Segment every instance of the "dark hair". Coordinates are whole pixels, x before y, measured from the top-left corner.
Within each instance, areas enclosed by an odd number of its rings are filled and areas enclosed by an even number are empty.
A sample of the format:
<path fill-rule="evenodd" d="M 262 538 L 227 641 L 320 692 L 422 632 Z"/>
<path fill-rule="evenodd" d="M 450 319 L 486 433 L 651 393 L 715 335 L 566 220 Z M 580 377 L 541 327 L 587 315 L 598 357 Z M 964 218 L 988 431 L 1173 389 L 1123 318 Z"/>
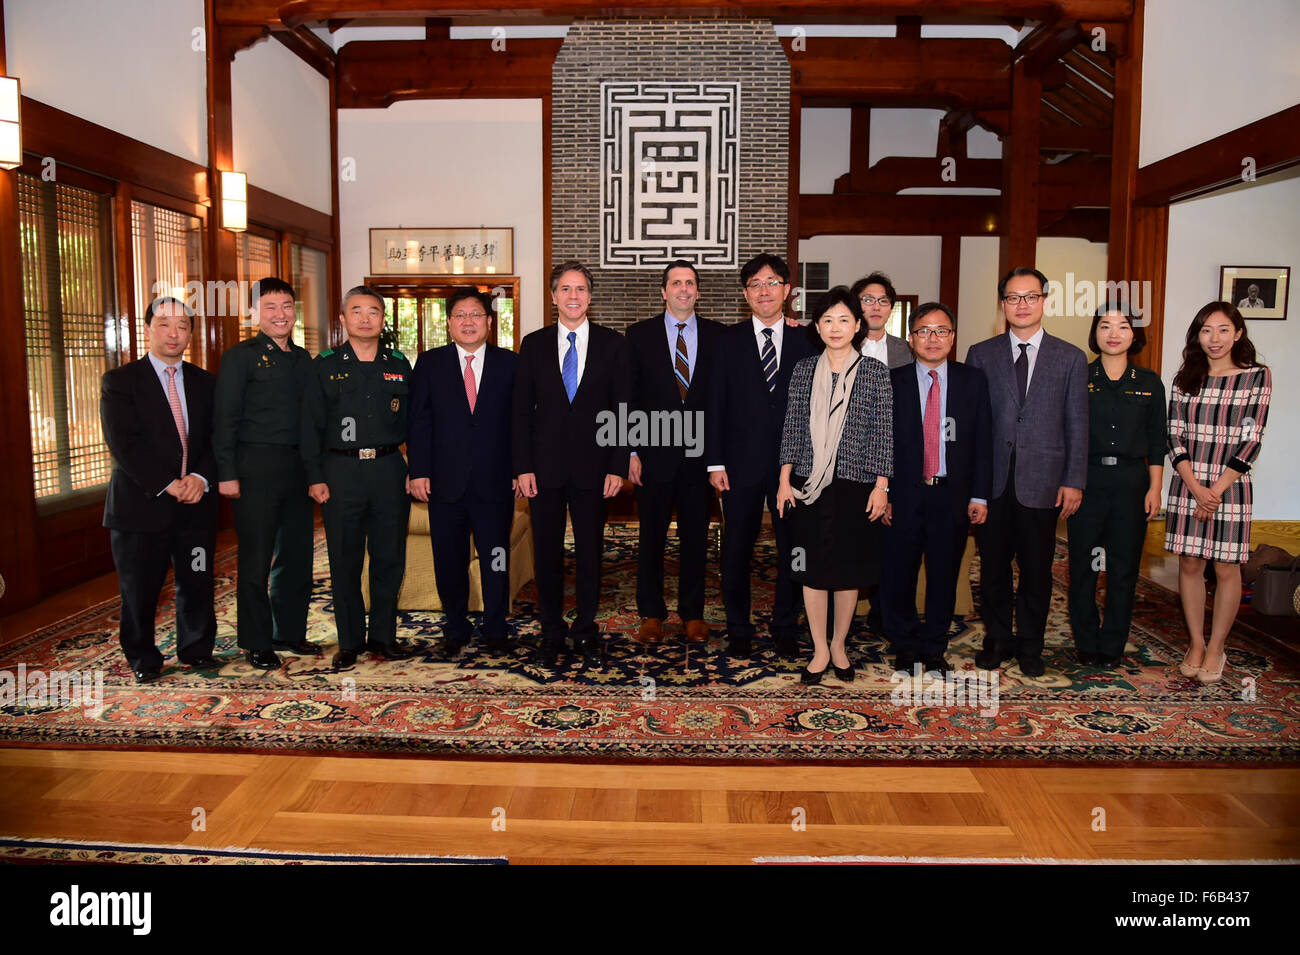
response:
<path fill-rule="evenodd" d="M 673 269 L 684 268 L 689 268 L 693 273 L 698 288 L 699 280 L 699 276 L 695 266 L 691 263 L 683 259 L 677 259 L 667 265 L 664 269 L 662 277 L 661 288 L 666 289 L 669 274 Z"/>
<path fill-rule="evenodd" d="M 1240 368 L 1263 367 L 1256 359 L 1256 348 L 1249 339 L 1245 322 L 1238 309 L 1229 302 L 1215 301 L 1207 304 L 1199 310 L 1188 328 L 1181 365 L 1174 379 L 1175 386 L 1188 395 L 1198 395 L 1208 376 L 1209 360 L 1199 342 L 1199 332 L 1211 315 L 1222 313 L 1230 320 L 1235 330 L 1241 331 L 1241 337 L 1235 341 L 1231 351 L 1231 361 Z"/>
<path fill-rule="evenodd" d="M 168 304 L 175 304 L 180 306 L 183 310 L 187 318 L 192 322 L 195 318 L 195 312 L 183 301 L 173 296 L 163 296 L 155 299 L 149 304 L 144 317 L 145 324 L 150 325 L 157 309 Z"/>
<path fill-rule="evenodd" d="M 1127 353 L 1130 355 L 1139 353 L 1147 344 L 1147 339 L 1145 328 L 1136 324 L 1130 311 L 1126 304 L 1105 304 L 1097 308 L 1091 323 L 1087 341 L 1089 349 L 1096 354 L 1102 353 L 1097 343 L 1096 333 L 1101 320 L 1109 315 L 1116 314 L 1122 317 L 1128 324 L 1133 333 L 1133 339 Z"/>
<path fill-rule="evenodd" d="M 919 305 L 913 310 L 908 319 L 908 326 L 909 332 L 914 329 L 917 321 L 922 318 L 936 311 L 940 311 L 947 316 L 951 327 L 955 332 L 956 324 L 952 311 L 944 304 L 937 302 L 928 302 Z"/>
<path fill-rule="evenodd" d="M 449 319 L 454 308 L 459 302 L 472 299 L 477 300 L 491 319 L 495 314 L 491 297 L 472 286 L 458 288 L 446 299 L 446 315 Z"/>
<path fill-rule="evenodd" d="M 840 285 L 820 295 L 813 310 L 807 313 L 811 320 L 806 329 L 811 340 L 818 349 L 825 349 L 825 344 L 817 331 L 817 325 L 821 317 L 835 305 L 842 304 L 848 308 L 859 325 L 852 339 L 853 348 L 859 349 L 868 332 L 861 306 L 857 299 L 846 286 Z"/>
<path fill-rule="evenodd" d="M 1029 267 L 1015 267 L 1003 276 L 998 285 L 998 297 L 1000 302 L 1005 296 L 1005 290 L 1008 283 L 1013 279 L 1019 277 L 1033 276 L 1039 281 L 1041 292 L 1047 294 L 1049 282 L 1045 275 L 1036 269 Z"/>
<path fill-rule="evenodd" d="M 887 275 L 879 271 L 874 271 L 855 282 L 850 290 L 855 300 L 859 299 L 866 287 L 873 284 L 881 285 L 886 290 L 886 294 L 891 304 L 897 301 L 896 291 L 891 281 Z"/>
<path fill-rule="evenodd" d="M 283 280 L 275 277 L 267 277 L 251 283 L 249 293 L 249 307 L 257 306 L 262 295 L 273 293 L 284 293 L 289 295 L 291 299 L 296 300 L 296 295 L 292 286 Z"/>
<path fill-rule="evenodd" d="M 551 271 L 549 278 L 550 289 L 552 293 L 556 292 L 561 277 L 567 272 L 573 271 L 580 272 L 586 280 L 589 294 L 594 291 L 594 283 L 591 271 L 579 261 L 570 258 L 554 266 Z"/>
<path fill-rule="evenodd" d="M 741 269 L 739 277 L 741 287 L 745 288 L 750 280 L 765 267 L 770 267 L 781 279 L 783 284 L 790 284 L 790 269 L 786 262 L 778 256 L 768 253 L 760 253 L 748 261 Z"/>
<path fill-rule="evenodd" d="M 344 294 L 341 301 L 341 310 L 346 309 L 348 300 L 354 296 L 364 296 L 371 297 L 379 301 L 382 313 L 386 315 L 386 304 L 382 295 L 374 289 L 364 285 L 358 285 L 347 290 Z"/>

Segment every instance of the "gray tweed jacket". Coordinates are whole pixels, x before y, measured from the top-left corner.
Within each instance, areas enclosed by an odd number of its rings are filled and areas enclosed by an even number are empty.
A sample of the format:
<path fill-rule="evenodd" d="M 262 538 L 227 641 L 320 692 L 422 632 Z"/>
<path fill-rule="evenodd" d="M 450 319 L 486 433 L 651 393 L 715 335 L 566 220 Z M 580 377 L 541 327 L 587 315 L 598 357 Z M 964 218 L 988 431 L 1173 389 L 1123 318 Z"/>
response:
<path fill-rule="evenodd" d="M 893 476 L 893 410 L 892 387 L 888 368 L 878 360 L 863 358 L 851 393 L 836 461 L 835 477 L 871 485 L 877 476 L 889 478 Z M 806 477 L 812 471 L 813 452 L 810 428 L 810 401 L 814 374 L 820 354 L 801 359 L 792 371 L 780 453 L 780 464 L 793 464 L 793 472 Z"/>

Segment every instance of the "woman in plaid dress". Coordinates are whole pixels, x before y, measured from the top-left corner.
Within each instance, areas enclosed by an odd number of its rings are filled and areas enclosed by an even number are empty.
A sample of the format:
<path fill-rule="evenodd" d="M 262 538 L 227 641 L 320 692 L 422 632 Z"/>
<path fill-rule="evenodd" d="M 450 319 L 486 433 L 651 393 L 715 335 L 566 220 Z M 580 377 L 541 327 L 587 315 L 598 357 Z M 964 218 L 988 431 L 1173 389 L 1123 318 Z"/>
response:
<path fill-rule="evenodd" d="M 1188 329 L 1182 365 L 1174 379 L 1168 412 L 1169 452 L 1174 471 L 1167 506 L 1166 550 L 1180 555 L 1180 594 L 1191 646 L 1179 668 L 1184 675 L 1208 684 L 1220 680 L 1226 659 L 1225 642 L 1241 601 L 1241 565 L 1249 559 L 1252 494 L 1249 472 L 1259 452 L 1271 393 L 1271 377 L 1268 368 L 1258 363 L 1239 310 L 1228 302 L 1210 302 L 1199 311 Z M 1204 640 L 1205 560 L 1214 561 L 1216 585 L 1209 647 Z"/>

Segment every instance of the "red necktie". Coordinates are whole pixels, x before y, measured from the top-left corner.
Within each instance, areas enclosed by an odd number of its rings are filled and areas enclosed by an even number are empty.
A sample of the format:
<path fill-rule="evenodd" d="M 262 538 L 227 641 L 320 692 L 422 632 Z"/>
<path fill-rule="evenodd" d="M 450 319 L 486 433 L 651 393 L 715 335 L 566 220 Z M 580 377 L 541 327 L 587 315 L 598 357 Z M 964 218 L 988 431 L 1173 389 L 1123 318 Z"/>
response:
<path fill-rule="evenodd" d="M 923 455 L 923 478 L 927 481 L 936 476 L 939 470 L 940 456 L 940 423 L 941 403 L 940 386 L 936 370 L 929 370 L 931 382 L 927 399 L 923 423 L 924 450 Z"/>
<path fill-rule="evenodd" d="M 168 379 L 167 396 L 182 447 L 182 461 L 180 477 L 184 477 L 187 472 L 188 442 L 183 412 L 175 382 L 177 366 L 167 366 Z"/>
<path fill-rule="evenodd" d="M 476 384 L 474 375 L 471 364 L 474 357 L 473 355 L 467 355 L 464 376 L 464 384 L 468 403 L 471 413 L 474 413 L 476 402 Z"/>

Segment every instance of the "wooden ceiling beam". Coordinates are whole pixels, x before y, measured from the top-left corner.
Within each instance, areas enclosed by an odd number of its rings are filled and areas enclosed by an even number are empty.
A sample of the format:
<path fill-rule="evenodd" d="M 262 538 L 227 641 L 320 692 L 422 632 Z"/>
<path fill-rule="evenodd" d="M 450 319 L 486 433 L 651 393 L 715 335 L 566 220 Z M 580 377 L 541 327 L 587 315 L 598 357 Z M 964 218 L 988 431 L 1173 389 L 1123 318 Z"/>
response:
<path fill-rule="evenodd" d="M 333 76 L 336 62 L 336 55 L 334 50 L 308 29 L 300 28 L 294 30 L 284 29 L 276 29 L 271 31 L 272 36 L 311 67 L 327 79 Z"/>
<path fill-rule="evenodd" d="M 1023 60 L 1029 73 L 1033 75 L 1041 75 L 1082 39 L 1083 33 L 1078 21 L 1068 20 L 1045 23 L 1035 29 L 1016 46 L 1012 54 L 1014 60 Z"/>
<path fill-rule="evenodd" d="M 942 196 L 920 195 L 896 196 L 799 195 L 799 238 L 806 239 L 822 235 L 998 235 L 1002 224 L 1001 198 L 997 196 Z M 1106 241 L 1108 218 L 1107 209 L 1066 208 L 1043 208 L 1038 212 L 1037 235 L 1071 235 L 1095 241 Z"/>
<path fill-rule="evenodd" d="M 1075 88 L 1071 86 L 1066 86 L 1055 90 L 1053 94 L 1058 104 L 1064 104 L 1070 107 L 1074 114 L 1080 117 L 1083 125 L 1092 126 L 1106 125 L 1110 123 L 1113 112 L 1109 105 L 1102 107 L 1086 98 Z"/>
<path fill-rule="evenodd" d="M 492 50 L 492 40 L 394 41 L 352 41 L 338 51 L 338 108 L 384 108 L 399 100 L 426 98 L 534 98 L 550 95 L 552 64 L 563 41 L 557 38 L 512 40 L 504 50 Z"/>
<path fill-rule="evenodd" d="M 1062 62 L 1073 70 L 1103 89 L 1113 97 L 1115 89 L 1115 79 L 1113 74 L 1102 69 L 1092 60 L 1084 56 L 1077 47 L 1062 58 Z"/>

